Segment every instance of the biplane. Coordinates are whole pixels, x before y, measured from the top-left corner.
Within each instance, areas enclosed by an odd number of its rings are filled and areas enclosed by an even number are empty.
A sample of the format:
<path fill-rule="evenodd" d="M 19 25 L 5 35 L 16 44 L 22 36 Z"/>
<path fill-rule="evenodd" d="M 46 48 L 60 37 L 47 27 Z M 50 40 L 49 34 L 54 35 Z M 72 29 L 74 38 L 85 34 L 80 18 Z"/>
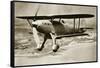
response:
<path fill-rule="evenodd" d="M 35 14 L 34 16 L 18 16 L 15 18 L 25 19 L 27 20 L 31 27 L 33 31 L 32 31 L 34 39 L 37 45 L 37 48 L 35 48 L 39 51 L 43 51 L 42 50 L 44 47 L 44 45 L 47 39 L 52 39 L 52 45 L 53 43 L 52 48 L 53 52 L 55 52 L 59 49 L 59 45 L 57 44 L 56 43 L 56 39 L 59 39 L 65 37 L 69 37 L 80 36 L 84 36 L 89 34 L 85 33 L 86 31 L 86 29 L 92 29 L 90 28 L 82 28 L 80 27 L 81 19 L 84 18 L 90 18 L 95 16 L 91 14 L 73 14 L 59 15 L 45 16 L 37 16 L 39 9 L 38 9 Z M 73 27 L 68 26 L 70 25 L 64 24 L 67 23 L 63 20 L 61 19 L 73 19 Z M 40 40 L 38 35 L 38 31 L 39 32 L 44 34 L 44 40 L 42 44 L 40 44 Z M 78 19 L 78 25 L 76 28 L 75 24 L 76 24 L 75 20 Z M 54 20 L 57 19 L 58 19 L 58 21 Z M 31 19 L 32 21 L 32 22 L 30 21 Z"/>

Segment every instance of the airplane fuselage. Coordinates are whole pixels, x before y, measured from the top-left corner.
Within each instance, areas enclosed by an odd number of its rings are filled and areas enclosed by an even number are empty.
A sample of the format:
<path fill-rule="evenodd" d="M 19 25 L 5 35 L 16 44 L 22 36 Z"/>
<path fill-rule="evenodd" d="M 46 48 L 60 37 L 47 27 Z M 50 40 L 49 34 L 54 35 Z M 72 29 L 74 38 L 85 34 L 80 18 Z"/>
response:
<path fill-rule="evenodd" d="M 36 21 L 37 25 L 36 29 L 38 29 L 36 30 L 42 33 L 48 34 L 51 33 L 55 33 L 57 35 L 63 35 L 75 33 L 83 33 L 85 31 L 83 29 L 79 29 L 75 28 L 75 29 L 71 26 L 67 24 L 65 24 L 62 22 L 56 21 L 43 20 L 39 21 Z"/>

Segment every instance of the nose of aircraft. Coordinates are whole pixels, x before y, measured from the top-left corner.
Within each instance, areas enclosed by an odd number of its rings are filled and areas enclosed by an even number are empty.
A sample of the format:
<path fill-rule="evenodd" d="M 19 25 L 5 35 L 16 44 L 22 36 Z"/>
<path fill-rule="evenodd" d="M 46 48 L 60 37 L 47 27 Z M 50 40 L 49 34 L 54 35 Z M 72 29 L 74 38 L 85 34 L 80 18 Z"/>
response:
<path fill-rule="evenodd" d="M 37 28 L 37 24 L 32 24 L 32 28 L 33 27 Z"/>
<path fill-rule="evenodd" d="M 32 27 L 33 27 L 37 28 L 38 24 L 36 22 L 32 22 Z"/>

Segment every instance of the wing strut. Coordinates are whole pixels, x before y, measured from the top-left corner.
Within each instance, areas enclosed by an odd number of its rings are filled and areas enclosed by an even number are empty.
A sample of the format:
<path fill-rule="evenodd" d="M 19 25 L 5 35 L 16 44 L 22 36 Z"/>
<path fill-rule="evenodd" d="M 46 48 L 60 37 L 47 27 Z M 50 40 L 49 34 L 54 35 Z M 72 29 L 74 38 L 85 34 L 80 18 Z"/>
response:
<path fill-rule="evenodd" d="M 59 22 L 61 22 L 61 18 L 59 18 Z"/>
<path fill-rule="evenodd" d="M 80 17 L 79 19 L 78 30 L 79 32 L 80 26 Z"/>
<path fill-rule="evenodd" d="M 75 17 L 74 19 L 74 23 L 73 28 L 73 32 L 75 32 Z"/>

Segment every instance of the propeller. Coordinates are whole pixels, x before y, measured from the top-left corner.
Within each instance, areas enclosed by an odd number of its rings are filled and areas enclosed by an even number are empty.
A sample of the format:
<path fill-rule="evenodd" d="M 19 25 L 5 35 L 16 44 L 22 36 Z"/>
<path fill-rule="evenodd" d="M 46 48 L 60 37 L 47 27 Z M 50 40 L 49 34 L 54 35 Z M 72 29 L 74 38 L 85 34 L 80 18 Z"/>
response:
<path fill-rule="evenodd" d="M 36 43 L 37 44 L 37 48 L 35 48 L 39 50 L 41 48 L 40 41 L 38 34 L 37 28 L 38 24 L 36 21 L 36 18 L 40 8 L 40 6 L 39 6 L 35 14 L 35 16 L 32 23 L 32 31 L 33 29 L 32 33 L 33 31 L 33 36 Z"/>
<path fill-rule="evenodd" d="M 37 49 L 41 48 L 40 43 L 40 41 L 37 30 L 34 26 L 33 28 L 33 36 L 35 41 L 37 45 Z"/>
<path fill-rule="evenodd" d="M 36 17 L 39 11 L 40 7 L 40 4 L 35 14 L 35 16 L 33 20 L 34 21 L 36 21 Z"/>

